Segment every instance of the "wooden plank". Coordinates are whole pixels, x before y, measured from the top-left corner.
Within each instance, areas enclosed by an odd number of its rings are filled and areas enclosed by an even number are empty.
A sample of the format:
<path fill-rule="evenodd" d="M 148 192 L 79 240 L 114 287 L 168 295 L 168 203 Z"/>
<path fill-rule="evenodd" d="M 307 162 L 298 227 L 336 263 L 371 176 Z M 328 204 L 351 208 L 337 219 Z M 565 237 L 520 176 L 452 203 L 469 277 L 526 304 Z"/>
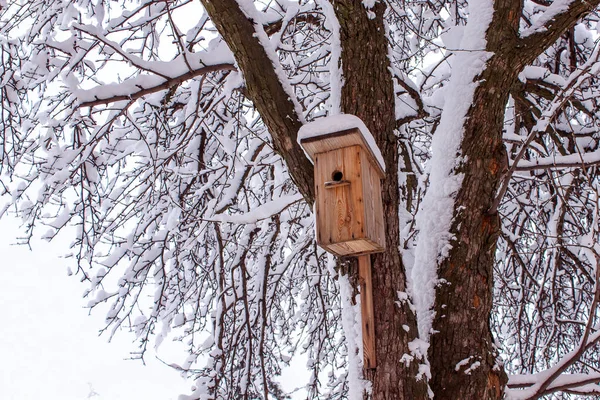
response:
<path fill-rule="evenodd" d="M 363 180 L 361 174 L 362 165 L 361 160 L 361 154 L 365 154 L 360 146 L 351 146 L 353 147 L 344 148 L 342 156 L 344 165 L 345 173 L 351 184 L 348 193 L 351 211 L 350 228 L 350 235 L 349 240 L 362 239 L 366 238 L 366 233 L 364 227 L 365 211 L 363 199 Z"/>
<path fill-rule="evenodd" d="M 368 157 L 362 147 L 358 145 L 321 153 L 315 154 L 315 186 L 316 200 L 315 205 L 317 240 L 318 245 L 327 251 L 339 256 L 356 255 L 383 251 L 385 246 L 385 239 L 383 229 L 383 216 L 381 204 L 381 194 L 380 179 L 375 167 L 368 161 Z"/>
<path fill-rule="evenodd" d="M 351 129 L 334 132 L 319 136 L 308 138 L 301 140 L 300 144 L 308 155 L 314 161 L 317 154 L 357 145 L 362 147 L 365 151 L 370 161 L 374 166 L 382 179 L 384 178 L 384 166 L 380 164 L 358 128 Z"/>
<path fill-rule="evenodd" d="M 355 240 L 338 243 L 328 244 L 322 243 L 318 243 L 318 245 L 327 251 L 337 256 L 346 256 L 351 255 L 355 256 L 380 252 L 384 251 L 385 249 L 376 243 L 368 239 L 358 239 L 360 240 Z"/>
<path fill-rule="evenodd" d="M 371 263 L 370 255 L 358 256 L 360 293 L 361 299 L 361 312 L 362 328 L 364 369 L 371 369 L 376 368 L 376 351 L 373 297 L 372 286 Z"/>
<path fill-rule="evenodd" d="M 357 198 L 362 198 L 362 183 L 360 177 L 360 162 L 357 155 L 362 149 L 358 146 L 350 147 L 317 154 L 316 159 L 315 178 L 316 194 L 317 192 L 316 205 L 318 244 L 326 245 L 364 238 L 363 219 L 364 210 Z M 340 173 L 341 179 L 348 184 L 327 187 L 326 185 L 336 173 Z"/>
<path fill-rule="evenodd" d="M 350 181 L 346 180 L 343 180 L 339 181 L 328 181 L 324 183 L 324 187 L 327 189 L 335 188 L 345 186 L 350 185 Z"/>
<path fill-rule="evenodd" d="M 379 176 L 374 167 L 368 162 L 367 158 L 363 151 L 362 156 L 362 169 L 363 193 L 365 213 L 365 228 L 366 236 L 381 246 L 382 249 L 385 248 L 385 234 L 383 220 L 383 210 L 381 188 L 381 181 Z"/>

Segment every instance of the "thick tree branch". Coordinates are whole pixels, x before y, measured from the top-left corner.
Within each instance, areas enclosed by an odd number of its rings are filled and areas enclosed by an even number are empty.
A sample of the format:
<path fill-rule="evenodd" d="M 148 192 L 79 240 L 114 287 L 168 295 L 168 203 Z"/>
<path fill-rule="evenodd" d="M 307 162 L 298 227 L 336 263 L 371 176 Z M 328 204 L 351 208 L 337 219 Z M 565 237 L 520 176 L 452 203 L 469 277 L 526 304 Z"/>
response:
<path fill-rule="evenodd" d="M 222 71 L 232 71 L 236 70 L 235 66 L 231 64 L 217 64 L 194 70 L 173 78 L 167 79 L 161 84 L 145 88 L 140 86 L 138 91 L 124 95 L 117 95 L 105 97 L 96 97 L 96 100 L 80 102 L 79 107 L 92 107 L 99 105 L 126 100 L 136 100 L 146 95 L 154 93 L 159 91 L 168 89 L 172 87 L 180 84 L 188 80 L 211 72 Z"/>
<path fill-rule="evenodd" d="M 372 256 L 373 268 L 373 291 L 378 294 L 374 299 L 375 329 L 377 368 L 365 371 L 365 377 L 372 382 L 372 400 L 405 399 L 428 399 L 426 379 L 419 379 L 419 354 L 411 353 L 410 344 L 417 336 L 416 318 L 407 302 L 398 303 L 398 293 L 406 290 L 405 268 L 398 250 L 400 246 L 399 195 L 400 190 L 398 175 L 399 151 L 398 140 L 394 133 L 396 123 L 394 105 L 394 88 L 390 64 L 384 19 L 385 2 L 378 2 L 368 10 L 362 0 L 333 0 L 332 5 L 339 24 L 339 35 L 341 47 L 340 59 L 344 82 L 341 88 L 340 111 L 360 117 L 372 133 L 383 155 L 387 169 L 382 185 L 382 197 L 384 209 L 386 237 L 386 252 Z M 397 357 L 403 353 L 416 359 L 406 367 Z M 419 95 L 406 88 L 410 95 Z"/>
<path fill-rule="evenodd" d="M 575 25 L 576 22 L 592 11 L 600 4 L 600 0 L 574 0 L 565 11 L 555 14 L 543 25 L 530 34 L 525 36 L 518 40 L 517 45 L 517 50 L 520 50 L 517 56 L 521 61 L 523 65 L 529 64 L 542 52 L 558 39 L 562 34 Z M 551 13 L 551 10 L 546 11 Z"/>
<path fill-rule="evenodd" d="M 295 23 L 300 23 L 311 24 L 315 26 L 320 26 L 320 20 L 313 14 L 306 14 L 302 15 L 295 16 Z M 283 19 L 278 20 L 270 23 L 264 26 L 265 33 L 270 36 L 278 32 L 283 28 L 287 28 L 283 26 Z"/>
<path fill-rule="evenodd" d="M 284 88 L 274 68 L 273 62 L 260 42 L 254 24 L 259 22 L 251 21 L 242 11 L 237 1 L 233 0 L 201 0 L 208 14 L 233 53 L 246 82 L 247 93 L 260 114 L 272 137 L 275 151 L 283 158 L 287 165 L 291 176 L 305 200 L 311 205 L 314 199 L 313 167 L 301 148 L 296 141 L 298 129 L 302 126 L 301 117 L 296 111 L 294 103 Z"/>
<path fill-rule="evenodd" d="M 489 320 L 493 307 L 494 266 L 500 222 L 497 214 L 488 213 L 505 166 L 506 156 L 502 135 L 503 122 L 510 89 L 522 67 L 513 61 L 522 6 L 520 0 L 495 0 L 491 22 L 477 7 L 469 18 L 464 35 L 473 35 L 472 48 L 479 50 L 483 45 L 481 26 L 488 23 L 485 33 L 486 62 L 479 72 L 461 70 L 481 60 L 477 52 L 457 54 L 452 66 L 453 71 L 445 104 L 470 102 L 469 109 L 445 107 L 432 147 L 439 150 L 431 159 L 432 170 L 443 171 L 430 174 L 430 188 L 435 188 L 427 192 L 420 213 L 436 215 L 436 220 L 422 220 L 415 264 L 421 263 L 427 268 L 437 267 L 437 278 L 440 283 L 435 286 L 435 301 L 432 327 L 426 327 L 436 332 L 430 336 L 429 358 L 432 374 L 430 385 L 437 399 L 502 399 L 507 378 L 503 368 L 499 365 Z M 448 254 L 444 256 L 438 240 L 431 240 L 441 229 L 451 238 Z M 455 143 L 460 143 L 459 154 L 462 160 L 445 158 L 454 151 Z M 451 194 L 452 181 L 457 174 L 461 175 L 457 191 Z M 439 213 L 441 207 L 453 207 L 452 215 Z M 464 117 L 461 129 L 456 129 L 455 120 Z M 432 258 L 425 254 L 436 254 Z M 445 188 L 440 191 L 436 186 Z"/>

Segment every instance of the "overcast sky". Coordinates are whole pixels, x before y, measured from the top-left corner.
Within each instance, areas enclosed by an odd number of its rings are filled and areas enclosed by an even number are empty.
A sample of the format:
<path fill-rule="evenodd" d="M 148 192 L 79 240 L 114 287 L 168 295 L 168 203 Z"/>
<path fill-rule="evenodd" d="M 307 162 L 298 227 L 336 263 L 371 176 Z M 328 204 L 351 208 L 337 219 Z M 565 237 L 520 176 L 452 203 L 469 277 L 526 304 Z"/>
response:
<path fill-rule="evenodd" d="M 109 344 L 107 335 L 98 337 L 98 330 L 102 328 L 103 316 L 99 311 L 88 317 L 88 310 L 83 308 L 87 301 L 80 297 L 87 286 L 74 277 L 67 276 L 67 265 L 73 261 L 58 258 L 68 250 L 67 243 L 34 241 L 33 252 L 22 246 L 14 246 L 19 226 L 15 220 L 3 218 L 0 222 L 0 399 L 5 400 L 81 400 L 89 398 L 96 400 L 140 399 L 149 400 L 160 400 L 177 399 L 179 394 L 190 392 L 191 381 L 185 382 L 176 371 L 164 365 L 152 355 L 147 358 L 147 367 L 138 361 L 125 360 L 134 349 L 133 336 L 124 331 Z M 186 356 L 180 353 L 166 354 L 169 344 L 159 355 L 169 363 Z"/>
<path fill-rule="evenodd" d="M 89 317 L 82 294 L 88 286 L 76 277 L 67 275 L 68 266 L 73 266 L 72 260 L 60 258 L 68 251 L 69 239 L 64 235 L 51 243 L 35 239 L 31 252 L 26 246 L 15 246 L 20 230 L 17 220 L 3 217 L 0 221 L 0 400 L 82 400 L 90 398 L 94 400 L 176 400 L 179 394 L 189 394 L 193 382 L 184 380 L 176 371 L 157 360 L 153 353 L 146 358 L 146 367 L 139 361 L 127 360 L 131 351 L 135 351 L 134 338 L 129 332 L 121 332 L 109 344 L 107 335 L 98 336 L 98 332 L 103 326 L 104 315 L 99 309 Z M 308 378 L 305 356 L 300 356 L 293 367 L 285 369 L 281 380 L 285 389 L 290 390 L 303 385 Z M 181 363 L 187 354 L 166 340 L 161 346 L 159 356 L 166 362 Z M 299 399 L 304 396 L 301 389 L 292 398 Z"/>

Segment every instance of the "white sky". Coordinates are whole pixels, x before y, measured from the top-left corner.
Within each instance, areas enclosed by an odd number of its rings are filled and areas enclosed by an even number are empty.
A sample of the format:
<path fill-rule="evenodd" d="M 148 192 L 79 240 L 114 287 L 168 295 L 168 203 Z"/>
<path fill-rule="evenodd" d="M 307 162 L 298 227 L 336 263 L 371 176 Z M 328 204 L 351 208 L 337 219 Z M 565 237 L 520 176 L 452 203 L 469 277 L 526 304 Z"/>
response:
<path fill-rule="evenodd" d="M 81 295 L 88 285 L 79 281 L 78 277 L 67 275 L 67 266 L 73 267 L 73 260 L 60 258 L 68 251 L 68 235 L 51 242 L 33 240 L 32 251 L 24 246 L 14 245 L 21 231 L 17 220 L 6 215 L 0 221 L 0 400 L 122 400 L 176 400 L 180 394 L 189 394 L 194 381 L 181 378 L 178 372 L 157 360 L 154 354 L 147 355 L 145 367 L 140 361 L 127 360 L 131 351 L 135 351 L 134 336 L 123 330 L 108 344 L 108 335 L 97 336 L 103 326 L 104 314 L 100 309 L 88 316 L 87 302 Z M 291 367 L 285 368 L 280 380 L 288 391 L 306 384 L 309 374 L 306 369 L 306 355 L 301 355 Z M 182 361 L 186 356 L 184 350 L 166 341 L 159 348 L 159 356 L 167 363 Z M 300 389 L 292 397 L 299 400 L 306 393 Z"/>
<path fill-rule="evenodd" d="M 31 252 L 26 246 L 14 246 L 21 230 L 16 219 L 5 216 L 0 221 L 0 400 L 80 400 L 90 398 L 96 400 L 164 400 L 177 399 L 180 394 L 190 394 L 193 380 L 185 380 L 173 369 L 158 361 L 152 353 L 147 355 L 145 367 L 140 361 L 127 360 L 131 352 L 136 350 L 133 335 L 122 331 L 108 344 L 108 335 L 97 336 L 99 329 L 103 328 L 104 312 L 97 309 L 90 317 L 84 307 L 89 301 L 82 298 L 82 293 L 89 285 L 79 282 L 78 277 L 67 276 L 67 267 L 73 267 L 73 260 L 59 258 L 68 252 L 69 237 L 66 233 L 49 243 L 34 239 Z M 287 391 L 306 385 L 309 375 L 306 367 L 307 355 L 298 355 L 290 367 L 284 368 L 279 380 Z M 194 26 L 201 11 L 199 2 L 188 7 L 176 10 L 174 14 L 180 30 L 184 32 Z M 160 357 L 167 362 L 182 362 L 187 357 L 183 349 L 166 341 L 160 347 Z M 299 389 L 291 396 L 295 399 L 306 398 L 304 389 Z M 163 41 L 162 50 L 168 51 L 170 41 Z M 105 69 L 104 73 L 115 74 L 115 70 Z"/>
<path fill-rule="evenodd" d="M 5 400 L 81 400 L 91 398 L 95 400 L 155 400 L 177 399 L 179 394 L 189 393 L 193 381 L 184 381 L 176 371 L 163 364 L 152 355 L 148 355 L 146 367 L 139 361 L 126 360 L 130 352 L 136 349 L 132 342 L 134 337 L 127 332 L 122 332 L 109 344 L 107 335 L 98 336 L 98 330 L 103 327 L 103 314 L 101 310 L 88 317 L 88 310 L 83 308 L 87 302 L 81 296 L 87 285 L 79 282 L 78 277 L 67 277 L 67 265 L 73 261 L 58 258 L 67 251 L 67 244 L 34 241 L 33 252 L 23 246 L 13 246 L 20 227 L 14 219 L 4 218 L 0 222 L 0 399 Z M 160 356 L 170 363 L 186 354 L 174 353 L 169 360 L 161 348 Z M 91 397 L 90 387 L 98 394 Z"/>

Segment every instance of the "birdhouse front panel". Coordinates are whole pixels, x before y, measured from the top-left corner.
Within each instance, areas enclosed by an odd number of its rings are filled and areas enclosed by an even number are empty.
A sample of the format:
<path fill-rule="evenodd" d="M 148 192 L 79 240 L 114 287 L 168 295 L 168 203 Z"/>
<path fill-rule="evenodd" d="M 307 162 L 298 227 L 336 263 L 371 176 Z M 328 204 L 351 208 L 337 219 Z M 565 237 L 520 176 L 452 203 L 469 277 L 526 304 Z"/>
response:
<path fill-rule="evenodd" d="M 339 256 L 358 255 L 385 251 L 385 237 L 382 202 L 381 181 L 385 176 L 385 162 L 374 138 L 361 120 L 353 115 L 339 114 L 318 119 L 303 126 L 298 133 L 298 142 L 315 165 L 315 190 L 316 194 L 315 207 L 317 243 L 325 250 Z"/>
<path fill-rule="evenodd" d="M 381 198 L 380 177 L 378 170 L 372 164 L 365 149 L 357 144 L 339 149 L 314 154 L 315 168 L 317 243 L 326 250 L 340 256 L 362 254 L 383 251 L 384 247 L 384 234 Z"/>

